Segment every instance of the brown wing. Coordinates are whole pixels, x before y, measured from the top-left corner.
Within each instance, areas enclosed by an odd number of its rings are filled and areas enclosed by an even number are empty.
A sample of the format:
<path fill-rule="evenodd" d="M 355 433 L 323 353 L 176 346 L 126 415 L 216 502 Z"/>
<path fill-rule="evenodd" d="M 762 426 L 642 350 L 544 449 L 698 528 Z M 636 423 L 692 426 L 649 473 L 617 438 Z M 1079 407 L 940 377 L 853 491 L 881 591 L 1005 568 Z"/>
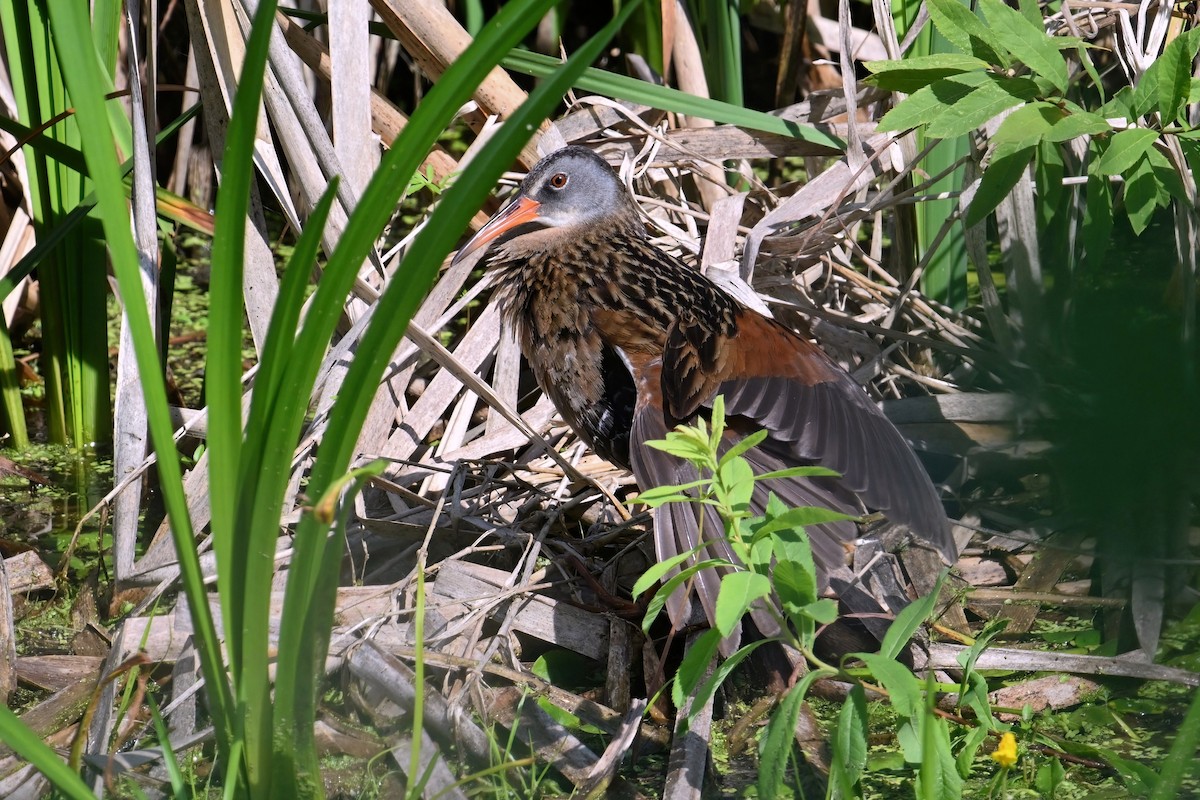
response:
<path fill-rule="evenodd" d="M 631 435 L 631 468 L 641 488 L 693 482 L 700 477 L 691 464 L 657 449 L 644 446 L 645 441 L 663 439 L 668 431 L 661 393 L 661 360 L 636 353 L 627 357 L 638 388 L 638 398 Z M 712 507 L 680 503 L 669 503 L 654 510 L 653 524 L 656 555 L 663 560 L 695 549 L 703 542 L 706 546 L 691 559 L 691 563 L 714 558 L 733 562 L 737 560 L 725 537 L 721 520 Z M 715 619 L 715 607 L 721 572 L 706 568 L 695 575 L 691 591 L 677 591 L 668 598 L 666 609 L 674 627 L 680 630 L 690 622 L 692 595 L 698 598 L 711 625 Z M 778 626 L 765 608 L 751 611 L 756 624 L 765 635 L 778 633 Z M 720 646 L 723 655 L 730 656 L 742 640 L 740 622 Z M 671 578 L 677 570 L 665 576 Z"/>
<path fill-rule="evenodd" d="M 720 519 L 710 507 L 700 508 L 690 504 L 670 503 L 655 509 L 653 516 L 655 550 L 659 559 L 664 560 L 697 547 L 703 538 L 708 547 L 693 558 L 692 563 L 710 558 L 735 559 L 724 537 Z M 663 485 L 688 483 L 700 477 L 692 465 L 661 451 L 643 446 L 643 442 L 663 438 L 668 431 L 661 410 L 641 404 L 635 413 L 631 441 L 631 467 L 639 486 L 645 488 Z M 694 579 L 694 589 L 710 622 L 715 619 L 715 604 L 721 575 L 715 570 L 702 570 Z M 690 622 L 692 592 L 676 591 L 667 601 L 667 613 L 676 629 L 682 628 Z M 730 639 L 730 646 L 722 648 L 728 656 L 740 639 L 740 624 Z M 673 570 L 668 579 L 678 572 Z"/>
<path fill-rule="evenodd" d="M 631 467 L 640 488 L 689 483 L 700 478 L 693 465 L 659 450 L 644 446 L 645 441 L 665 438 L 668 429 L 665 409 L 661 360 L 637 353 L 627 357 L 638 390 L 631 437 Z M 724 535 L 721 520 L 712 507 L 673 503 L 654 510 L 654 537 L 657 556 L 663 560 L 705 545 L 692 562 L 710 558 L 737 561 Z M 758 482 L 751 500 L 752 513 L 761 514 L 772 491 L 789 506 L 819 506 L 857 515 L 862 509 L 855 496 L 838 486 L 837 481 L 788 479 Z M 843 544 L 856 536 L 856 526 L 851 520 L 810 526 L 808 530 L 821 585 L 826 585 L 825 573 L 845 563 L 846 551 Z M 715 618 L 715 605 L 721 573 L 710 569 L 697 573 L 693 589 L 711 623 Z M 756 475 L 796 465 L 792 462 L 761 448 L 753 448 L 744 454 Z M 667 612 L 676 628 L 683 627 L 689 621 L 691 592 L 679 591 L 668 600 Z M 756 626 L 763 635 L 778 634 L 778 624 L 772 615 L 761 607 L 751 612 Z M 740 640 L 740 626 L 721 645 L 722 653 L 729 656 Z M 730 447 L 743 437 L 733 429 L 726 431 L 724 448 Z"/>
<path fill-rule="evenodd" d="M 952 558 L 954 553 L 947 522 L 934 488 L 909 446 L 863 391 L 819 349 L 757 313 L 740 311 L 733 336 L 715 335 L 685 310 L 668 332 L 661 358 L 626 334 L 621 343 L 636 346 L 620 351 L 634 378 L 637 394 L 630 440 L 631 467 L 641 488 L 695 481 L 698 476 L 689 463 L 643 445 L 648 440 L 663 438 L 671 425 L 704 411 L 718 393 L 724 394 L 730 427 L 724 445 L 728 447 L 753 430 L 767 429 L 768 438 L 744 454 L 757 474 L 805 464 L 818 464 L 842 473 L 841 479 L 777 479 L 756 485 L 751 510 L 761 514 L 771 491 L 789 506 L 819 506 L 858 515 L 865 505 L 887 512 L 894 521 L 906 524 Z M 662 560 L 705 544 L 698 558 L 734 559 L 718 519 L 710 506 L 699 512 L 691 505 L 669 504 L 654 512 L 655 541 L 657 556 Z M 826 573 L 845 564 L 846 544 L 858 534 L 853 521 L 811 526 L 808 531 L 822 586 L 826 585 Z M 696 576 L 694 590 L 711 622 L 714 617 L 720 573 L 707 569 Z M 666 607 L 676 628 L 689 622 L 690 592 L 676 592 Z M 752 614 L 756 625 L 766 636 L 778 632 L 774 618 L 762 608 Z M 721 644 L 726 656 L 737 645 L 740 631 Z"/>
<path fill-rule="evenodd" d="M 842 502 L 833 506 L 845 510 L 851 492 L 867 506 L 883 512 L 895 522 L 905 524 L 952 560 L 956 554 L 948 522 L 934 487 L 909 445 L 858 385 L 816 347 L 775 322 L 747 309 L 738 313 L 736 334 L 719 343 L 720 359 L 711 359 L 692 344 L 698 335 L 685 330 L 670 331 L 662 361 L 661 380 L 665 406 L 676 419 L 687 419 L 718 394 L 724 395 L 727 415 L 768 431 L 770 436 L 749 457 L 751 461 L 797 464 L 819 464 L 842 474 L 836 487 L 803 480 L 794 483 L 817 485 L 815 490 L 796 488 L 791 494 L 816 496 L 825 493 Z"/>

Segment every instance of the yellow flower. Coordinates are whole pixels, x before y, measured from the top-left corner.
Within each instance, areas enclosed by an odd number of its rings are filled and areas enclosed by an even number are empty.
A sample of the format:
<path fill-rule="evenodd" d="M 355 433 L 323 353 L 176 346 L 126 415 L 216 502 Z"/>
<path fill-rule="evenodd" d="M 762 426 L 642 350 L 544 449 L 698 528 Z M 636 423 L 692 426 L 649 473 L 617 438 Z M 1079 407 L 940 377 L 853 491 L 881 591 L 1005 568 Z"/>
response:
<path fill-rule="evenodd" d="M 1018 758 L 1017 751 L 1017 743 L 1015 735 L 1011 732 L 1006 732 L 1002 736 L 1000 741 L 996 748 L 991 754 L 991 758 L 997 762 L 1001 767 L 1006 769 L 1012 767 L 1016 762 Z"/>

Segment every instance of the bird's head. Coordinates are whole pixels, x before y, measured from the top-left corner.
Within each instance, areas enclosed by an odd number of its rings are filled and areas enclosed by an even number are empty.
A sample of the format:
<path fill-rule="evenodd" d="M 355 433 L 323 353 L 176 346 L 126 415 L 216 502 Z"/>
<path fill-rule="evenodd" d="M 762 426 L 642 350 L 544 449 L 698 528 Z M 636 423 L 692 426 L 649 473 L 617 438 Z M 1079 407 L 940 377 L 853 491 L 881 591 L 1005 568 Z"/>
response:
<path fill-rule="evenodd" d="M 586 148 L 570 145 L 543 158 L 525 178 L 512 200 L 466 243 L 455 258 L 456 262 L 477 250 L 497 244 L 504 244 L 511 255 L 518 256 L 573 239 L 590 226 L 636 224 L 637 216 L 632 199 L 616 174 L 602 158 Z"/>

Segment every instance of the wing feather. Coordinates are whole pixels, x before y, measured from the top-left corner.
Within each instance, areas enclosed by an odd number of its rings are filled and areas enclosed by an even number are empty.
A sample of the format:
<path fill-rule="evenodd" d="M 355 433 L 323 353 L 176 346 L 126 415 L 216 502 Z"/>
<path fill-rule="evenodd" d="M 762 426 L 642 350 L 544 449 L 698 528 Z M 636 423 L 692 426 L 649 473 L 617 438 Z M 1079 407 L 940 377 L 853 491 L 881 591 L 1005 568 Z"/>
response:
<path fill-rule="evenodd" d="M 724 395 L 729 429 L 723 447 L 730 447 L 751 431 L 766 430 L 769 437 L 743 454 L 757 475 L 799 465 L 820 465 L 841 472 L 842 478 L 785 478 L 759 482 L 751 502 L 752 513 L 762 514 L 772 491 L 788 506 L 819 506 L 858 516 L 867 506 L 887 513 L 893 521 L 907 525 L 952 559 L 955 553 L 949 525 L 934 487 L 905 440 L 863 391 L 819 349 L 757 313 L 743 310 L 737 318 L 737 334 L 698 348 L 698 330 L 671 330 L 661 359 L 645 351 L 621 351 L 638 388 L 630 441 L 631 468 L 642 488 L 695 481 L 699 477 L 691 465 L 667 453 L 643 446 L 645 441 L 664 438 L 672 421 L 706 413 L 717 393 Z M 714 510 L 675 502 L 654 511 L 656 554 L 663 559 L 704 546 L 696 557 L 735 560 Z M 821 586 L 827 586 L 828 574 L 846 564 L 847 545 L 858 533 L 852 520 L 810 526 L 808 532 Z M 698 572 L 693 589 L 711 623 L 721 574 L 711 569 Z M 677 628 L 690 620 L 691 592 L 678 591 L 667 602 L 668 615 Z M 777 622 L 763 607 L 751 612 L 756 626 L 767 636 L 778 632 Z M 740 630 L 721 643 L 727 656 L 740 640 Z M 723 353 L 720 359 L 712 358 L 710 351 Z"/>
<path fill-rule="evenodd" d="M 698 551 L 689 563 L 712 558 L 737 561 L 724 537 L 719 517 L 708 506 L 702 509 L 694 504 L 670 503 L 655 509 L 653 516 L 655 550 L 658 557 L 663 560 L 698 548 L 701 543 L 701 533 L 698 513 L 704 513 L 704 549 Z M 644 404 L 634 415 L 631 452 L 632 470 L 639 486 L 645 487 L 687 483 L 697 480 L 699 475 L 692 465 L 662 451 L 641 445 L 646 441 L 662 439 L 668 431 L 662 412 Z M 695 579 L 694 594 L 699 599 L 710 624 L 716 617 L 715 605 L 721 575 L 713 568 L 699 571 Z M 691 591 L 679 590 L 669 597 L 666 606 L 669 618 L 676 629 L 685 627 L 691 619 Z M 722 644 L 722 653 L 728 657 L 741 639 L 741 623 Z M 666 576 L 668 580 L 679 571 L 675 570 Z"/>
<path fill-rule="evenodd" d="M 722 373 L 711 375 L 703 401 L 706 405 L 719 393 L 724 395 L 727 415 L 744 417 L 748 424 L 764 428 L 770 435 L 761 448 L 791 464 L 818 464 L 840 472 L 843 488 L 858 495 L 867 507 L 884 512 L 894 522 L 905 524 L 952 560 L 956 554 L 947 519 L 938 495 L 914 452 L 892 424 L 850 376 L 834 365 L 822 351 L 777 323 L 747 309 L 737 317 L 738 333 L 724 344 L 731 351 Z"/>

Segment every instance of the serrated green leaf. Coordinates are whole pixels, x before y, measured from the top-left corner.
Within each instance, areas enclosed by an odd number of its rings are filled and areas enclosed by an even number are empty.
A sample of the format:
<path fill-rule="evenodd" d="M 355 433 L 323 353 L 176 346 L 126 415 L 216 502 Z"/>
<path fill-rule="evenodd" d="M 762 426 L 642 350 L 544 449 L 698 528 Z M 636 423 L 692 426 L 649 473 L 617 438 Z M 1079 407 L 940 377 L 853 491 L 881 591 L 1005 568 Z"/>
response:
<path fill-rule="evenodd" d="M 669 572 L 685 563 L 696 552 L 698 548 L 690 550 L 651 564 L 643 574 L 635 583 L 631 591 L 634 598 L 638 597 L 658 582 Z"/>
<path fill-rule="evenodd" d="M 691 709 L 693 715 L 705 706 L 719 687 L 742 661 L 746 659 L 751 653 L 770 640 L 760 639 L 738 649 L 729 658 L 724 660 L 691 694 Z"/>
<path fill-rule="evenodd" d="M 725 403 L 723 395 L 719 394 L 712 400 L 710 416 L 712 430 L 709 440 L 709 448 L 712 453 L 716 452 L 721 443 L 725 428 Z M 704 418 L 697 418 L 696 425 L 702 432 L 704 428 Z"/>
<path fill-rule="evenodd" d="M 897 730 L 897 741 L 900 746 L 904 762 L 911 764 L 917 764 L 921 762 L 923 749 L 918 727 L 915 721 L 910 719 L 905 721 Z"/>
<path fill-rule="evenodd" d="M 912 94 L 884 115 L 878 125 L 880 131 L 895 131 L 915 128 L 933 123 L 953 105 L 974 91 L 982 81 L 982 74 L 967 73 L 952 79 L 942 79 Z M 935 85 L 940 90 L 935 92 Z"/>
<path fill-rule="evenodd" d="M 1018 9 L 1027 21 L 1034 26 L 1040 28 L 1044 27 L 1044 21 L 1041 10 L 1040 4 L 1035 0 L 1019 0 L 1018 5 Z"/>
<path fill-rule="evenodd" d="M 736 512 L 745 511 L 749 506 L 755 483 L 755 477 L 749 464 L 744 458 L 735 458 L 721 465 L 718 472 L 718 480 L 714 483 L 718 491 L 724 494 L 723 499 L 728 506 Z"/>
<path fill-rule="evenodd" d="M 685 654 L 676 673 L 674 684 L 672 688 L 672 700 L 677 708 L 682 708 L 706 676 L 709 668 L 715 660 L 721 637 L 716 629 L 709 629 L 695 638 Z M 694 713 L 700 710 L 699 704 L 694 704 L 692 709 Z"/>
<path fill-rule="evenodd" d="M 1187 103 L 1190 93 L 1192 77 L 1192 63 L 1200 46 L 1200 29 L 1194 28 L 1178 36 L 1169 43 L 1150 69 L 1159 69 L 1158 92 L 1158 110 L 1163 124 L 1169 124 L 1177 120 Z"/>
<path fill-rule="evenodd" d="M 1054 122 L 1050 131 L 1045 138 L 1052 142 L 1065 142 L 1083 135 L 1099 135 L 1111 131 L 1111 126 L 1103 117 L 1097 114 L 1081 110 L 1072 110 Z"/>
<path fill-rule="evenodd" d="M 988 62 L 963 53 L 935 53 L 929 55 L 909 57 L 899 60 L 878 60 L 863 62 L 867 69 L 876 74 L 890 74 L 900 72 L 939 69 L 952 69 L 962 72 L 989 68 Z"/>
<path fill-rule="evenodd" d="M 553 720 L 568 730 L 577 731 L 593 735 L 604 735 L 604 730 L 584 722 L 577 716 L 555 704 L 545 697 L 536 697 L 535 701 L 537 706 Z"/>
<path fill-rule="evenodd" d="M 753 528 L 755 536 L 762 536 L 829 522 L 857 519 L 847 514 L 829 509 L 811 506 L 803 506 L 789 509 L 777 514 L 769 513 L 762 522 Z"/>
<path fill-rule="evenodd" d="M 1008 146 L 997 148 L 982 177 L 978 188 L 964 219 L 964 224 L 968 226 L 974 225 L 982 221 L 1001 203 L 1024 174 L 1036 151 L 1036 144 L 1023 147 Z"/>
<path fill-rule="evenodd" d="M 816 601 L 819 595 L 815 564 L 807 534 L 797 529 L 779 531 L 772 538 L 775 564 L 772 576 L 776 590 L 782 602 L 789 612 L 802 613 L 804 608 Z"/>
<path fill-rule="evenodd" d="M 939 79 L 968 72 L 984 70 L 990 67 L 988 63 L 972 56 L 959 53 L 943 53 L 897 60 L 869 61 L 864 65 L 874 73 L 866 82 L 886 90 L 913 93 Z"/>
<path fill-rule="evenodd" d="M 837 603 L 833 600 L 829 598 L 821 598 L 799 609 L 800 612 L 814 621 L 818 624 L 825 625 L 831 624 L 837 619 L 838 613 Z"/>
<path fill-rule="evenodd" d="M 788 528 L 774 532 L 769 538 L 773 545 L 774 558 L 778 562 L 793 562 L 798 564 L 808 572 L 815 574 L 815 568 L 811 548 L 811 544 L 806 532 L 798 528 Z"/>
<path fill-rule="evenodd" d="M 704 462 L 709 456 L 710 450 L 706 436 L 701 438 L 694 429 L 686 428 L 668 433 L 666 438 L 661 440 L 650 440 L 645 443 L 649 446 L 685 460 Z"/>
<path fill-rule="evenodd" d="M 709 485 L 711 481 L 707 479 L 703 479 L 685 484 L 654 487 L 638 493 L 630 502 L 639 503 L 655 508 L 669 502 L 694 502 L 697 498 L 681 493 L 689 490 Z"/>
<path fill-rule="evenodd" d="M 837 777 L 830 789 L 834 798 L 853 798 L 858 796 L 857 786 L 866 766 L 868 738 L 868 720 L 865 693 L 861 686 L 855 685 L 849 693 L 838 716 L 838 723 L 833 745 L 834 773 Z"/>
<path fill-rule="evenodd" d="M 1106 91 L 1102 79 L 1087 51 L 1091 48 L 1091 44 L 1076 41 L 1074 48 L 1078 60 L 1091 80 L 1091 85 L 1099 93 L 1100 101 L 1103 103 L 1106 99 Z M 1066 38 L 1075 39 L 1075 37 L 1064 37 L 1064 43 Z"/>
<path fill-rule="evenodd" d="M 1188 195 L 1179 173 L 1165 155 L 1155 148 L 1151 148 L 1146 155 L 1149 160 L 1162 191 L 1159 199 L 1160 205 L 1166 206 L 1172 197 L 1182 203 L 1189 203 Z"/>
<path fill-rule="evenodd" d="M 757 786 L 759 798 L 772 798 L 781 796 L 787 767 L 793 750 L 796 725 L 800 715 L 807 690 L 816 679 L 830 676 L 827 671 L 815 670 L 805 675 L 784 697 L 771 717 L 759 746 L 759 775 Z"/>
<path fill-rule="evenodd" d="M 648 632 L 654 622 L 665 607 L 668 599 L 694 575 L 704 565 L 694 565 L 689 567 L 682 569 L 663 584 L 653 594 L 648 602 L 642 625 L 643 632 Z"/>
<path fill-rule="evenodd" d="M 963 74 L 940 80 L 912 95 L 883 117 L 879 124 L 880 130 L 902 130 L 925 125 L 925 134 L 933 138 L 952 138 L 970 132 L 1002 112 L 1032 98 L 1036 93 L 1036 87 L 1031 80 L 1018 78 L 1003 78 L 987 72 Z"/>
<path fill-rule="evenodd" d="M 1132 229 L 1136 235 L 1140 235 L 1148 226 L 1159 203 L 1160 186 L 1149 159 L 1144 155 L 1131 168 L 1124 173 L 1125 181 L 1123 198 L 1125 207 Z"/>
<path fill-rule="evenodd" d="M 1181 140 L 1180 145 L 1189 169 L 1194 174 L 1200 174 L 1200 143 L 1194 140 Z"/>
<path fill-rule="evenodd" d="M 1107 120 L 1114 120 L 1118 119 L 1128 121 L 1136 120 L 1134 89 L 1128 86 L 1123 86 L 1103 105 L 1095 111 L 1098 115 Z"/>
<path fill-rule="evenodd" d="M 1144 128 L 1131 128 L 1116 133 L 1111 139 L 1106 149 L 1094 167 L 1096 174 L 1103 176 L 1112 176 L 1122 174 L 1134 166 L 1154 144 L 1160 134 L 1156 130 Z"/>
<path fill-rule="evenodd" d="M 746 565 L 763 575 L 769 575 L 773 560 L 773 542 L 768 536 L 752 541 L 750 548 L 750 556 Z"/>
<path fill-rule="evenodd" d="M 1006 630 L 1008 625 L 1008 620 L 1003 618 L 990 621 L 975 639 L 969 648 L 961 652 L 955 659 L 966 672 L 972 671 L 977 660 L 982 653 L 998 635 Z"/>
<path fill-rule="evenodd" d="M 914 720 L 922 710 L 921 683 L 907 667 L 892 658 L 886 657 L 878 653 L 863 653 L 858 655 L 870 671 L 873 677 L 887 690 L 893 707 L 900 716 Z"/>
<path fill-rule="evenodd" d="M 986 681 L 976 672 L 971 672 L 966 675 L 966 691 L 960 690 L 959 704 L 971 708 L 985 730 L 995 728 L 995 721 L 991 713 L 991 707 L 988 698 L 988 687 Z"/>
<path fill-rule="evenodd" d="M 784 478 L 803 477 L 830 477 L 839 478 L 843 476 L 838 472 L 824 467 L 806 466 L 801 467 L 795 467 L 772 471 L 763 473 L 758 476 L 759 480 L 768 480 Z"/>
<path fill-rule="evenodd" d="M 961 745 L 956 761 L 957 770 L 960 776 L 965 778 L 970 776 L 975 756 L 988 734 L 988 728 L 980 726 L 975 728 L 970 731 Z"/>
<path fill-rule="evenodd" d="M 1006 78 L 988 73 L 983 73 L 984 80 L 975 89 L 952 106 L 926 128 L 926 134 L 935 138 L 951 138 L 971 132 L 1006 110 L 1033 98 L 1037 93 L 1037 88 L 1032 81 L 1024 78 Z M 969 76 L 963 75 L 946 81 L 959 81 Z M 937 93 L 940 88 L 934 87 L 933 91 Z"/>
<path fill-rule="evenodd" d="M 674 491 L 674 487 L 656 487 L 646 493 L 641 493 L 633 500 L 654 509 L 672 502 L 693 502 L 697 499 L 690 495 L 681 494 Z"/>
<path fill-rule="evenodd" d="M 1031 80 L 1035 87 L 1033 97 L 1061 99 L 1058 95 L 1058 90 L 1052 81 L 1037 74 L 1031 72 L 1023 76 L 1023 79 Z"/>
<path fill-rule="evenodd" d="M 980 0 L 980 5 L 989 24 L 988 28 L 999 44 L 1024 64 L 1034 73 L 1050 81 L 1059 92 L 1065 93 L 1067 89 L 1068 72 L 1065 60 L 1054 43 L 1050 40 L 1041 24 L 1035 25 L 1020 13 L 997 0 Z"/>
<path fill-rule="evenodd" d="M 1076 50 L 1080 48 L 1091 49 L 1102 49 L 1078 37 L 1070 36 L 1053 36 L 1049 38 L 1061 51 Z"/>
<path fill-rule="evenodd" d="M 991 140 L 998 149 L 1002 145 L 1009 145 L 1009 152 L 1035 144 L 1050 132 L 1054 124 L 1062 118 L 1063 113 L 1056 105 L 1043 101 L 1035 101 L 1015 110 L 1003 120 Z"/>
<path fill-rule="evenodd" d="M 723 637 L 729 636 L 750 608 L 758 600 L 771 594 L 771 582 L 763 575 L 749 571 L 737 571 L 722 577 L 716 604 L 714 624 Z"/>
<path fill-rule="evenodd" d="M 962 796 L 962 783 L 951 748 L 948 722 L 928 710 L 920 717 L 919 725 L 922 741 L 922 761 L 917 775 L 916 788 L 917 796 L 925 800 L 959 800 Z"/>
<path fill-rule="evenodd" d="M 880 648 L 880 654 L 888 658 L 896 658 L 906 646 L 919 626 L 932 616 L 947 572 L 943 571 L 930 593 L 914 601 L 903 609 L 889 627 Z"/>
<path fill-rule="evenodd" d="M 1195 57 L 1196 47 L 1200 44 L 1199 29 L 1195 29 L 1176 37 L 1150 65 L 1134 87 L 1129 103 L 1132 108 L 1128 119 L 1131 121 L 1156 111 L 1162 116 L 1163 125 L 1173 123 L 1187 102 L 1192 81 L 1192 61 Z"/>
<path fill-rule="evenodd" d="M 1155 60 L 1147 69 L 1131 92 L 1132 113 L 1130 121 L 1135 121 L 1157 110 L 1160 95 L 1159 88 L 1162 71 Z"/>
<path fill-rule="evenodd" d="M 776 518 L 786 513 L 790 508 L 773 493 L 770 493 L 765 508 L 765 515 L 767 519 Z"/>
<path fill-rule="evenodd" d="M 1035 788 L 1045 797 L 1054 797 L 1058 795 L 1057 789 L 1065 777 L 1065 770 L 1061 762 L 1055 759 L 1050 761 L 1039 768 L 1034 781 Z"/>
<path fill-rule="evenodd" d="M 797 561 L 781 561 L 775 564 L 772 574 L 773 584 L 782 606 L 790 613 L 803 613 L 802 610 L 815 601 L 817 596 L 816 580 L 814 574 Z"/>
<path fill-rule="evenodd" d="M 740 456 L 766 439 L 769 434 L 767 430 L 758 430 L 746 436 L 729 448 L 721 457 L 718 463 L 723 464 L 731 460 Z"/>
<path fill-rule="evenodd" d="M 958 0 L 929 0 L 926 4 L 933 24 L 944 37 L 964 53 L 973 55 L 990 64 L 997 65 L 1007 68 L 1011 65 L 1011 60 L 1001 44 L 978 16 L 966 5 Z"/>

